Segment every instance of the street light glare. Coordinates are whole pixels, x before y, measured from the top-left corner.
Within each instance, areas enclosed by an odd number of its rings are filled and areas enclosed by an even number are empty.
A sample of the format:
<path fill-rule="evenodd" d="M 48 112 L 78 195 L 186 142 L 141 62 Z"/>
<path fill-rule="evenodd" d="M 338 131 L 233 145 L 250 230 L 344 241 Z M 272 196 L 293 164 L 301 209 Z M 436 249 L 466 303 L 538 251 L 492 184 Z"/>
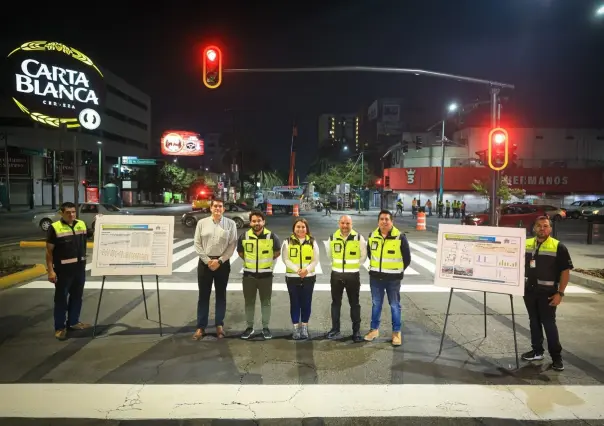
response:
<path fill-rule="evenodd" d="M 451 112 L 453 112 L 457 110 L 458 106 L 456 103 L 453 103 L 449 105 L 448 110 Z"/>
<path fill-rule="evenodd" d="M 596 12 L 596 16 L 604 16 L 604 5 L 603 5 L 599 7 Z"/>

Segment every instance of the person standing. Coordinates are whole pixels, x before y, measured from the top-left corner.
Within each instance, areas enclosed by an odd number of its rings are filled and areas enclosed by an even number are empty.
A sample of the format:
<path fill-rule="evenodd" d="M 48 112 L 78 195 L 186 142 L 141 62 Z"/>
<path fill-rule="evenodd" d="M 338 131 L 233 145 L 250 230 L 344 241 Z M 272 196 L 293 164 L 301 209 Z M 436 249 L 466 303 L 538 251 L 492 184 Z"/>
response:
<path fill-rule="evenodd" d="M 273 277 L 273 262 L 280 254 L 281 244 L 276 234 L 265 228 L 265 216 L 261 211 L 255 210 L 249 213 L 251 229 L 240 236 L 237 245 L 237 251 L 244 263 L 242 284 L 244 297 L 247 328 L 241 336 L 242 339 L 247 340 L 254 336 L 254 320 L 256 296 L 258 292 L 260 297 L 262 321 L 262 335 L 265 340 L 271 339 L 272 335 L 269 328 L 271 313 L 271 304 Z"/>
<path fill-rule="evenodd" d="M 401 328 L 402 324 L 402 316 L 400 300 L 401 281 L 404 275 L 404 270 L 411 264 L 411 255 L 409 245 L 405 235 L 393 226 L 391 211 L 381 210 L 378 216 L 378 228 L 370 234 L 367 247 L 367 252 L 370 259 L 370 267 L 369 271 L 372 302 L 371 329 L 363 338 L 367 341 L 372 341 L 379 336 L 379 329 L 384 296 L 384 292 L 386 292 L 391 310 L 392 320 L 392 346 L 398 346 L 402 344 Z"/>
<path fill-rule="evenodd" d="M 362 342 L 363 338 L 360 333 L 361 316 L 360 297 L 360 269 L 367 257 L 367 247 L 365 239 L 352 228 L 352 218 L 348 215 L 342 215 L 339 221 L 339 229 L 329 238 L 330 248 L 327 252 L 332 264 L 331 280 L 331 291 L 332 299 L 331 310 L 332 328 L 327 334 L 327 339 L 336 339 L 340 337 L 340 324 L 341 308 L 344 288 L 347 294 L 350 310 L 353 332 L 352 338 L 355 343 Z"/>
<path fill-rule="evenodd" d="M 199 293 L 197 311 L 197 330 L 193 336 L 193 340 L 199 340 L 205 336 L 208 323 L 209 309 L 209 304 L 213 283 L 216 291 L 215 314 L 216 333 L 219 339 L 225 337 L 224 328 L 224 319 L 226 311 L 226 293 L 230 270 L 230 259 L 235 250 L 237 241 L 237 229 L 234 221 L 223 216 L 224 208 L 223 200 L 213 199 L 210 204 L 211 216 L 201 219 L 197 224 L 194 239 L 194 247 L 199 257 L 198 268 L 198 283 Z"/>
<path fill-rule="evenodd" d="M 319 248 L 316 241 L 312 236 L 307 220 L 303 218 L 297 218 L 292 226 L 293 234 L 283 242 L 281 250 L 283 262 L 286 266 L 286 282 L 290 299 L 290 311 L 293 328 L 292 339 L 297 340 L 309 339 L 308 324 L 311 313 L 312 299 L 316 276 L 315 269 L 319 262 Z"/>
<path fill-rule="evenodd" d="M 534 231 L 537 237 L 526 239 L 525 264 L 525 290 L 524 301 L 529 316 L 532 350 L 521 355 L 522 359 L 528 361 L 543 360 L 544 356 L 543 339 L 544 341 L 543 329 L 547 340 L 549 353 L 552 360 L 551 367 L 557 371 L 563 371 L 564 367 L 561 354 L 562 350 L 556 320 L 556 311 L 564 296 L 564 292 L 568 283 L 573 263 L 567 248 L 559 241 L 551 237 L 551 222 L 547 216 L 541 216 L 535 222 Z"/>
<path fill-rule="evenodd" d="M 85 284 L 86 273 L 85 269 L 86 261 L 87 227 L 83 221 L 76 219 L 76 208 L 74 203 L 66 202 L 60 206 L 61 219 L 53 223 L 47 232 L 46 247 L 46 262 L 48 273 L 48 281 L 55 285 L 54 304 L 54 320 L 55 338 L 62 341 L 67 339 L 67 330 L 81 330 L 89 328 L 90 324 L 80 322 L 83 292 Z"/>

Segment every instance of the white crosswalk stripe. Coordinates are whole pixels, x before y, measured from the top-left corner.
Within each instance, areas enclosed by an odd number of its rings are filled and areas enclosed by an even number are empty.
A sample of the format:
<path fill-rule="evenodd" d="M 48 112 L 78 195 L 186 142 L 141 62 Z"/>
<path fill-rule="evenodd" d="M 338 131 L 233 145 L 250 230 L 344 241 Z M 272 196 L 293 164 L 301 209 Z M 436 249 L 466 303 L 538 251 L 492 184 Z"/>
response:
<path fill-rule="evenodd" d="M 405 270 L 405 276 L 417 276 L 421 275 L 430 276 L 435 273 L 436 245 L 434 242 L 426 241 L 409 242 L 412 254 L 412 259 L 411 266 Z M 192 238 L 185 238 L 174 242 L 173 249 L 173 273 L 192 273 L 196 271 L 198 264 L 198 257 L 194 247 L 194 243 Z M 329 241 L 325 240 L 318 246 L 321 253 L 321 259 L 316 268 L 316 275 L 330 274 L 331 270 L 331 266 L 327 254 L 329 247 Z M 234 252 L 230 260 L 232 271 L 237 271 L 243 274 L 243 262 L 239 257 L 237 252 Z M 286 274 L 286 267 L 280 255 L 275 261 L 273 270 L 274 274 Z M 369 259 L 367 259 L 362 266 L 364 271 L 369 271 Z M 91 269 L 91 263 L 88 263 L 86 267 L 87 272 Z"/>

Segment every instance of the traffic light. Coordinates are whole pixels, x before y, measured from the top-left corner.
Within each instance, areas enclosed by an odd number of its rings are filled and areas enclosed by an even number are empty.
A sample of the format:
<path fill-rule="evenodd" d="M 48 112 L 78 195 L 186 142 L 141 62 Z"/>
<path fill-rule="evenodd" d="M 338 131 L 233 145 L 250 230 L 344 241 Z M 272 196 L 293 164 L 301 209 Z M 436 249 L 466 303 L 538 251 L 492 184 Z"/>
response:
<path fill-rule="evenodd" d="M 92 161 L 93 157 L 93 153 L 91 151 L 83 150 L 81 153 L 81 165 L 89 165 Z"/>
<path fill-rule="evenodd" d="M 513 143 L 515 144 L 509 144 L 509 151 L 508 158 L 510 162 L 515 162 L 518 158 L 517 150 L 518 148 L 517 144 Z"/>
<path fill-rule="evenodd" d="M 210 89 L 216 89 L 221 85 L 222 79 L 222 73 L 223 59 L 221 50 L 215 46 L 207 46 L 203 52 L 203 82 L 206 87 Z"/>
<path fill-rule="evenodd" d="M 377 187 L 381 187 L 382 185 L 382 179 L 377 179 L 376 181 L 376 185 Z"/>
<path fill-rule="evenodd" d="M 82 184 L 84 187 L 88 187 L 89 183 L 88 180 L 82 180 Z"/>
<path fill-rule="evenodd" d="M 407 141 L 403 141 L 403 147 L 402 151 L 404 155 L 405 154 L 408 152 L 408 146 L 409 142 Z"/>
<path fill-rule="evenodd" d="M 418 135 L 417 134 L 415 143 L 416 147 L 416 151 L 422 149 L 423 141 L 423 137 Z"/>
<path fill-rule="evenodd" d="M 507 131 L 502 128 L 494 128 L 489 132 L 488 149 L 488 164 L 491 169 L 497 171 L 502 170 L 508 165 L 509 159 L 509 154 L 508 150 L 509 142 L 509 137 Z"/>

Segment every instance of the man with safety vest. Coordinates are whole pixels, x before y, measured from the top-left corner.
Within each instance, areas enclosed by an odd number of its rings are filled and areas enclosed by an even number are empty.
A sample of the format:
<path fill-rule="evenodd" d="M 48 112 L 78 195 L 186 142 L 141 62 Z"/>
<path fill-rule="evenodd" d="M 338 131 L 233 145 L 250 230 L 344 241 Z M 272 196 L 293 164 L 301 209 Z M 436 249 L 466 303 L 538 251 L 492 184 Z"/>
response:
<path fill-rule="evenodd" d="M 357 343 L 363 341 L 360 331 L 361 318 L 360 313 L 360 269 L 367 257 L 367 248 L 365 239 L 352 228 L 352 218 L 347 215 L 342 215 L 339 221 L 339 228 L 329 239 L 330 246 L 327 252 L 332 264 L 331 281 L 331 291 L 332 299 L 331 310 L 332 328 L 327 334 L 327 339 L 336 339 L 340 337 L 340 317 L 343 294 L 345 288 L 348 298 L 353 331 L 352 340 Z"/>
<path fill-rule="evenodd" d="M 61 205 L 60 210 L 61 219 L 53 223 L 48 229 L 46 243 L 46 261 L 48 272 L 48 281 L 55 285 L 54 304 L 54 321 L 55 337 L 59 340 L 65 340 L 67 336 L 67 330 L 82 330 L 90 327 L 90 325 L 80 322 L 80 316 L 82 305 L 82 300 L 86 274 L 86 255 L 87 229 L 84 222 L 76 219 L 76 205 L 70 202 L 66 202 Z"/>
<path fill-rule="evenodd" d="M 364 340 L 371 341 L 379 337 L 379 330 L 384 294 L 386 292 L 391 310 L 392 320 L 392 346 L 400 346 L 402 342 L 401 332 L 402 322 L 402 316 L 400 300 L 401 281 L 404 275 L 404 271 L 409 265 L 412 260 L 409 245 L 406 236 L 393 226 L 391 211 L 381 210 L 378 217 L 378 228 L 369 235 L 367 250 L 370 263 L 369 273 L 372 302 L 371 330 L 365 335 Z"/>
<path fill-rule="evenodd" d="M 524 300 L 529 316 L 532 350 L 521 355 L 522 359 L 528 361 L 544 360 L 543 329 L 547 339 L 548 351 L 552 359 L 552 368 L 557 371 L 565 370 L 561 354 L 562 348 L 560 343 L 558 329 L 556 323 L 556 310 L 564 296 L 564 291 L 568 283 L 573 264 L 567 248 L 560 242 L 550 236 L 551 230 L 551 224 L 548 216 L 541 216 L 535 222 L 534 231 L 537 237 L 526 239 L 525 264 L 525 293 Z"/>
<path fill-rule="evenodd" d="M 280 242 L 276 234 L 265 228 L 265 215 L 260 211 L 256 210 L 249 213 L 251 229 L 240 235 L 237 245 L 237 252 L 243 260 L 244 265 L 243 269 L 244 273 L 242 281 L 247 327 L 240 338 L 247 340 L 254 336 L 254 319 L 256 296 L 258 292 L 260 297 L 262 321 L 262 336 L 266 341 L 272 338 L 269 326 L 271 311 L 271 304 L 273 277 L 273 262 L 280 254 Z"/>

